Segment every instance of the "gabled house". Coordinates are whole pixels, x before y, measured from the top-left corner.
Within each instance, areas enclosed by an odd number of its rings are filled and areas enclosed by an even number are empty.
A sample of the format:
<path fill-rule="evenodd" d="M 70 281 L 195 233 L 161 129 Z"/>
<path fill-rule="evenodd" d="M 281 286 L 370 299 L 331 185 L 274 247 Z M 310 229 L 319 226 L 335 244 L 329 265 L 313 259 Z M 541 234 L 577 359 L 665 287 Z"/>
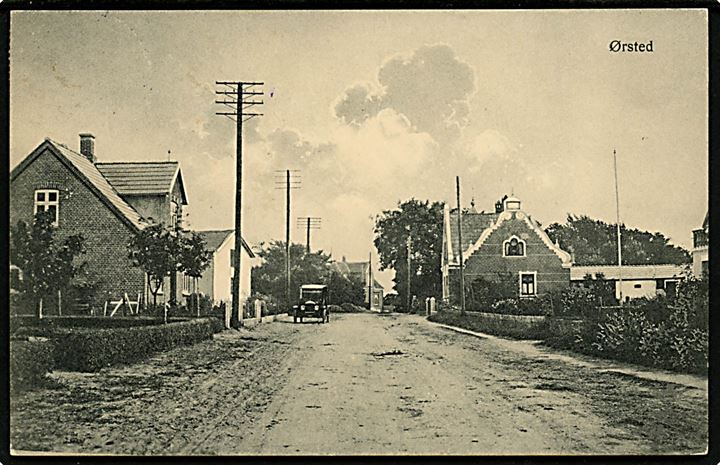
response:
<path fill-rule="evenodd" d="M 693 231 L 693 242 L 692 257 L 693 263 L 692 267 L 693 271 L 693 275 L 697 278 L 701 278 L 705 274 L 709 274 L 709 211 L 706 215 L 701 228 L 697 229 Z"/>
<path fill-rule="evenodd" d="M 372 292 L 372 299 L 370 309 L 373 310 L 382 311 L 383 307 L 384 287 L 373 277 L 371 286 L 370 281 L 372 273 L 370 262 L 348 262 L 343 255 L 341 262 L 333 262 L 332 265 L 335 270 L 346 277 L 353 276 L 360 279 L 364 284 L 364 303 L 368 303 L 368 297 Z"/>
<path fill-rule="evenodd" d="M 448 300 L 452 294 L 460 291 L 450 284 L 459 271 L 459 254 L 462 249 L 466 286 L 478 278 L 497 280 L 501 275 L 509 273 L 517 277 L 518 296 L 530 298 L 554 290 L 568 287 L 570 283 L 571 256 L 552 241 L 538 223 L 522 210 L 521 200 L 506 196 L 496 203 L 494 213 L 477 212 L 474 207 L 463 209 L 461 216 L 462 232 L 462 243 L 459 242 L 457 209 L 451 210 L 446 204 L 443 225 L 443 246 L 441 263 L 443 300 Z"/>
<path fill-rule="evenodd" d="M 10 221 L 14 226 L 20 219 L 30 224 L 36 211 L 49 210 L 54 212 L 58 238 L 80 233 L 85 239 L 86 252 L 81 258 L 86 261 L 89 280 L 94 284 L 96 305 L 111 300 L 117 300 L 126 292 L 133 301 L 138 295 L 147 302 L 149 294 L 146 277 L 129 259 L 127 246 L 132 236 L 154 222 L 180 226 L 182 206 L 188 204 L 178 162 L 140 163 L 97 163 L 94 137 L 89 134 L 80 134 L 80 153 L 48 138 L 43 142 L 15 167 L 10 174 Z M 170 301 L 173 294 L 178 301 L 182 296 L 173 279 L 168 279 L 160 301 Z"/>
<path fill-rule="evenodd" d="M 235 240 L 235 234 L 233 230 L 213 230 L 211 231 L 197 231 L 205 240 L 207 249 L 213 252 L 211 261 L 209 266 L 198 281 L 198 293 L 210 298 L 215 306 L 224 303 L 228 306 L 231 301 L 232 291 L 232 280 L 234 272 L 233 263 Z M 251 295 L 251 269 L 254 263 L 255 255 L 245 240 L 242 239 L 242 249 L 239 294 L 242 303 Z M 186 278 L 184 289 L 187 293 L 192 290 Z"/>

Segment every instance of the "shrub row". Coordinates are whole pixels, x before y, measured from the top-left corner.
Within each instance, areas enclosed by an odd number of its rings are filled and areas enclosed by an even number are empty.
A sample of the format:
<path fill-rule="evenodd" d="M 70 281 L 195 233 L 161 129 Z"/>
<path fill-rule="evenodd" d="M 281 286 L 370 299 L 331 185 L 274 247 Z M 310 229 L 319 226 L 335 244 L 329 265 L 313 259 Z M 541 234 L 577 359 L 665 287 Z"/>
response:
<path fill-rule="evenodd" d="M 580 321 L 573 328 L 563 331 L 549 331 L 544 343 L 548 346 L 572 350 L 581 353 L 650 366 L 680 371 L 707 374 L 708 352 L 708 330 L 691 327 L 685 311 L 681 308 L 672 308 L 673 311 L 666 321 L 654 322 L 643 310 L 633 309 L 606 314 L 598 321 Z"/>
<path fill-rule="evenodd" d="M 580 353 L 649 366 L 693 373 L 706 374 L 708 365 L 708 332 L 706 328 L 693 327 L 687 309 L 680 307 L 669 307 L 670 314 L 666 320 L 657 322 L 647 316 L 647 312 L 634 308 L 613 312 L 605 312 L 594 318 L 582 320 L 551 317 L 528 317 L 470 312 L 463 315 L 455 311 L 442 311 L 430 316 L 428 320 L 495 335 L 520 339 L 531 339 L 542 340 L 545 345 L 556 348 L 567 349 Z"/>
<path fill-rule="evenodd" d="M 88 328 L 101 329 L 122 328 L 163 324 L 163 319 L 149 316 L 117 317 L 91 316 L 52 316 L 44 317 L 39 320 L 34 315 L 10 316 L 10 333 L 24 332 L 20 328 L 35 327 L 48 329 L 61 328 Z M 169 318 L 168 322 L 175 322 L 186 321 L 188 318 Z"/>
<path fill-rule="evenodd" d="M 41 328 L 54 343 L 55 367 L 75 371 L 96 371 L 107 366 L 138 361 L 158 351 L 168 350 L 177 346 L 191 344 L 211 338 L 213 334 L 223 329 L 223 322 L 214 318 L 203 318 L 193 320 L 163 324 L 106 329 L 66 328 Z"/>
<path fill-rule="evenodd" d="M 10 339 L 10 362 L 9 366 L 10 384 L 10 388 L 11 392 L 15 392 L 40 385 L 45 378 L 45 375 L 52 369 L 54 360 L 54 346 L 51 341 L 32 338 Z"/>

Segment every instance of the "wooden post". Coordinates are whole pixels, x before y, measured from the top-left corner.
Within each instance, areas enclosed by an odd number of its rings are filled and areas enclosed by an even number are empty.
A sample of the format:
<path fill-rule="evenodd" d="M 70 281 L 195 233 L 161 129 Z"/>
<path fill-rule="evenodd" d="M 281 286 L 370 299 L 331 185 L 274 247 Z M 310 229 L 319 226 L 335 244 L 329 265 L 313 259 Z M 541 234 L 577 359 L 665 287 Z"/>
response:
<path fill-rule="evenodd" d="M 456 176 L 456 183 L 457 205 L 458 210 L 457 214 L 458 224 L 458 242 L 459 262 L 460 280 L 461 314 L 465 314 L 465 291 L 464 268 L 462 249 L 462 211 L 460 197 L 460 181 L 459 176 Z"/>
<path fill-rule="evenodd" d="M 62 316 L 62 297 L 61 290 L 59 290 L 57 291 L 58 297 L 58 315 L 61 316 Z"/>

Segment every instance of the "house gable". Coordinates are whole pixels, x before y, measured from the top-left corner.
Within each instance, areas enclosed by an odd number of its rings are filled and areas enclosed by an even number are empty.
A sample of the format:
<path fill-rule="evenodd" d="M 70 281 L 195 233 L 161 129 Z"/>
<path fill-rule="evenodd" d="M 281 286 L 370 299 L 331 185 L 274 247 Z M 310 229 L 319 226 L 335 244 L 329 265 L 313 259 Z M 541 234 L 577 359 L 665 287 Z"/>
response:
<path fill-rule="evenodd" d="M 66 169 L 76 177 L 111 211 L 125 224 L 135 231 L 143 229 L 145 225 L 138 213 L 119 196 L 117 192 L 97 169 L 86 157 L 71 150 L 66 147 L 47 138 L 11 172 L 10 177 L 11 185 L 24 172 L 42 155 L 54 156 Z"/>
<path fill-rule="evenodd" d="M 525 230 L 519 234 L 512 234 L 504 236 L 500 244 L 499 254 L 503 255 L 502 245 L 504 241 L 510 238 L 514 235 L 527 243 L 530 236 L 539 239 L 543 245 L 561 261 L 564 268 L 570 268 L 572 264 L 572 260 L 570 254 L 560 248 L 557 244 L 553 244 L 549 237 L 525 212 L 519 211 L 505 211 L 500 214 L 497 221 L 490 227 L 484 230 L 476 242 L 472 245 L 464 252 L 464 256 L 469 257 L 480 250 L 486 243 L 493 234 L 500 230 L 516 230 L 520 231 Z M 497 244 L 493 241 L 490 242 L 495 250 Z"/>

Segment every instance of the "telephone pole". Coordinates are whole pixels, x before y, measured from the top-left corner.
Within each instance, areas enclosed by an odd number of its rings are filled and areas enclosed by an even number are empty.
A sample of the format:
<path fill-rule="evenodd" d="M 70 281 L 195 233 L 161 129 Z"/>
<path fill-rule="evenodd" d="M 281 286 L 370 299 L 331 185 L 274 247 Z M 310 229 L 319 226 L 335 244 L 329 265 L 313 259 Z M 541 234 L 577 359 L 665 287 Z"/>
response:
<path fill-rule="evenodd" d="M 465 300 L 465 291 L 464 268 L 462 249 L 462 213 L 460 197 L 460 179 L 458 175 L 456 177 L 457 212 L 458 230 L 458 248 L 459 254 L 460 276 L 460 288 L 461 314 L 464 314 L 466 309 Z"/>
<path fill-rule="evenodd" d="M 310 240 L 311 233 L 309 232 L 313 229 L 317 230 L 321 228 L 321 223 L 322 219 L 319 217 L 297 217 L 297 227 L 302 228 L 306 228 L 306 253 L 309 254 L 311 253 Z"/>
<path fill-rule="evenodd" d="M 263 104 L 263 101 L 257 99 L 265 93 L 256 89 L 264 82 L 240 81 L 216 81 L 216 95 L 221 96 L 214 103 L 226 106 L 231 111 L 216 112 L 217 115 L 225 116 L 232 120 L 236 123 L 236 175 L 235 198 L 235 234 L 234 255 L 232 259 L 233 270 L 232 293 L 231 326 L 238 328 L 243 316 L 239 306 L 241 279 L 242 231 L 241 225 L 242 215 L 242 134 L 243 123 L 257 116 L 262 116 L 262 114 L 246 111 L 254 106 Z"/>
<path fill-rule="evenodd" d="M 617 244 L 618 268 L 619 303 L 623 307 L 623 291 L 622 268 L 621 236 L 620 218 L 619 195 L 617 168 L 617 164 L 616 149 L 613 150 L 614 164 L 615 192 L 616 194 L 616 210 Z"/>
<path fill-rule="evenodd" d="M 374 291 L 374 284 L 372 266 L 372 251 L 369 252 L 368 271 L 368 309 L 371 310 L 372 308 L 372 303 Z"/>
<path fill-rule="evenodd" d="M 291 190 L 300 188 L 300 176 L 296 174 L 299 170 L 288 170 L 283 171 L 276 171 L 276 173 L 284 173 L 285 181 L 276 180 L 276 185 L 284 187 L 277 187 L 277 189 L 284 189 L 286 192 L 286 232 L 285 239 L 286 296 L 286 310 L 288 311 L 292 308 L 291 293 L 290 254 L 291 249 L 290 238 L 290 225 L 291 203 Z"/>
<path fill-rule="evenodd" d="M 409 313 L 411 310 L 411 267 L 412 263 L 411 259 L 412 249 L 412 236 L 408 233 L 407 244 L 407 295 L 406 299 L 407 309 Z"/>

